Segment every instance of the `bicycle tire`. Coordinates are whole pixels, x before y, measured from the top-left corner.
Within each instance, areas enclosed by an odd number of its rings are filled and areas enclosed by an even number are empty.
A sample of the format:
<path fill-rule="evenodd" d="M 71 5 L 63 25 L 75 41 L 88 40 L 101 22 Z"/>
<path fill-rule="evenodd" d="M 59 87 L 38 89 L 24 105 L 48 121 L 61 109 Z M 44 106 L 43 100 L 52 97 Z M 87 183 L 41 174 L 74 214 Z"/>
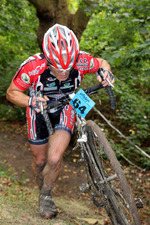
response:
<path fill-rule="evenodd" d="M 129 225 L 129 224 L 125 216 L 120 209 L 114 198 L 111 197 L 111 202 L 109 196 L 113 194 L 108 184 L 105 182 L 100 185 L 99 184 L 103 179 L 103 169 L 100 164 L 100 170 L 97 165 L 101 163 L 98 163 L 99 159 L 95 159 L 95 153 L 93 156 L 93 149 L 91 152 L 91 135 L 90 137 L 88 136 L 89 139 L 85 145 L 84 150 L 85 148 L 84 154 L 85 152 L 84 156 L 86 165 L 86 171 L 88 175 L 89 173 L 88 180 L 88 184 L 87 186 L 90 190 L 92 194 L 92 199 L 94 204 L 98 207 L 104 206 L 105 209 L 107 214 L 109 217 L 113 225 L 119 224 L 122 225 Z M 95 197 L 95 193 L 93 193 L 93 187 L 95 192 L 96 190 L 96 199 Z M 115 202 L 115 210 L 114 207 L 114 203 L 113 205 L 112 203 L 112 199 L 113 199 L 113 203 Z M 99 198 L 101 199 L 102 203 L 99 202 Z M 119 214 L 115 212 L 118 212 L 119 209 Z M 97 199 L 98 197 L 98 201 Z"/>
<path fill-rule="evenodd" d="M 88 163 L 89 174 L 91 177 L 93 184 L 92 184 L 97 191 L 101 192 L 100 194 L 103 199 L 102 200 L 104 204 L 106 211 L 111 221 L 114 225 L 118 224 L 125 225 L 129 224 L 140 225 L 140 220 L 136 205 L 132 196 L 132 194 L 129 186 L 125 176 L 117 159 L 115 154 L 105 136 L 102 132 L 98 125 L 94 121 L 88 120 L 86 124 L 86 130 L 88 137 L 87 143 L 85 143 L 85 147 L 88 148 L 88 153 L 85 157 Z M 108 177 L 107 172 L 104 168 L 104 163 L 103 158 L 99 156 L 97 150 L 97 146 L 102 153 L 110 162 L 111 166 L 115 172 L 118 179 L 114 182 L 120 185 L 119 190 L 112 186 L 113 181 L 107 181 Z M 125 208 L 130 212 L 130 217 L 125 215 L 124 210 L 120 207 L 120 203 L 118 203 L 118 198 L 124 201 L 123 205 L 125 205 L 125 202 L 129 205 Z M 98 172 L 96 172 L 99 176 L 98 180 L 94 184 L 95 175 L 93 175 L 93 163 L 97 168 Z M 98 141 L 96 145 L 93 140 L 95 134 Z M 102 184 L 99 184 L 102 177 L 106 181 Z M 106 199 L 102 197 L 102 193 L 107 196 L 107 204 Z M 120 192 L 120 187 L 123 192 Z M 90 156 L 88 155 L 90 150 Z M 91 158 L 94 160 L 91 162 Z"/>
<path fill-rule="evenodd" d="M 102 170 L 98 168 L 97 167 L 97 160 L 94 158 L 89 146 L 89 141 L 87 141 L 87 143 L 82 145 L 82 146 L 84 150 L 84 159 L 86 167 L 87 178 L 88 182 L 87 183 L 83 183 L 80 187 L 80 189 L 82 192 L 86 192 L 90 190 L 92 196 L 92 200 L 94 204 L 98 207 L 102 207 L 103 206 L 105 208 L 106 212 L 109 217 L 111 221 L 114 225 L 118 224 L 119 219 L 116 219 L 116 216 L 114 216 L 114 212 L 111 211 L 111 208 L 108 201 L 106 190 L 106 184 L 101 184 L 99 187 L 99 182 L 103 179 L 100 171 Z M 100 203 L 99 201 L 99 197 L 101 201 Z M 124 225 L 129 225 L 128 223 Z"/>

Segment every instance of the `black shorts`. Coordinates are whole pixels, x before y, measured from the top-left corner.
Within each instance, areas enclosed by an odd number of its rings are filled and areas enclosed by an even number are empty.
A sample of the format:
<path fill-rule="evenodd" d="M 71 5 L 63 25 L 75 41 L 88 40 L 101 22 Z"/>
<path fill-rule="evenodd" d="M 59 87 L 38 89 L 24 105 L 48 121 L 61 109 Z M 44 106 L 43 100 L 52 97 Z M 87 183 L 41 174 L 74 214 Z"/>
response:
<path fill-rule="evenodd" d="M 41 145 L 47 143 L 48 143 L 49 134 L 45 123 L 43 115 L 41 113 L 37 113 L 29 107 L 28 106 L 26 112 L 27 120 L 28 138 L 30 143 L 34 145 Z M 75 121 L 75 115 L 71 105 L 66 105 L 62 110 L 55 113 L 50 113 L 49 116 L 51 122 L 54 129 L 55 130 L 64 130 L 68 132 L 72 135 Z"/>

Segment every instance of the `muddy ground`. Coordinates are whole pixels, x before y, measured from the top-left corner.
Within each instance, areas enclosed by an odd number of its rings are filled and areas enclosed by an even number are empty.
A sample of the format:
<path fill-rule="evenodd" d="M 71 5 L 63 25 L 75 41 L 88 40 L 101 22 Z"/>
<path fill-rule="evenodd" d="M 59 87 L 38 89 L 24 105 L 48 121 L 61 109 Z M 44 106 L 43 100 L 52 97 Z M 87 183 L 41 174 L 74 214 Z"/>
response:
<path fill-rule="evenodd" d="M 64 163 L 62 171 L 53 192 L 53 196 L 58 206 L 59 210 L 59 214 L 55 220 L 55 222 L 51 222 L 51 224 L 91 224 L 111 224 L 108 219 L 103 209 L 97 209 L 92 203 L 88 194 L 82 193 L 79 191 L 79 187 L 85 178 L 85 174 L 82 165 L 77 162 L 79 158 L 79 152 L 73 151 L 71 145 L 67 150 L 64 159 Z M 32 158 L 27 138 L 26 129 L 26 125 L 16 124 L 1 123 L 0 128 L 0 160 L 6 167 L 11 168 L 16 174 L 20 180 L 20 182 L 24 182 L 26 186 L 31 188 L 38 189 L 33 175 L 31 169 L 31 164 Z M 130 184 L 131 185 L 135 195 L 141 197 L 143 200 L 145 208 L 144 209 L 140 209 L 140 213 L 142 224 L 146 225 L 150 224 L 149 215 L 149 209 L 150 203 L 149 196 L 150 198 L 149 187 L 150 175 L 149 171 L 141 171 L 134 168 L 130 169 L 128 166 L 126 169 Z M 68 222 L 64 223 L 64 222 L 65 219 Z M 65 205 L 64 210 L 62 205 Z M 73 207 L 71 206 L 73 203 Z M 62 223 L 59 221 L 63 221 Z"/>

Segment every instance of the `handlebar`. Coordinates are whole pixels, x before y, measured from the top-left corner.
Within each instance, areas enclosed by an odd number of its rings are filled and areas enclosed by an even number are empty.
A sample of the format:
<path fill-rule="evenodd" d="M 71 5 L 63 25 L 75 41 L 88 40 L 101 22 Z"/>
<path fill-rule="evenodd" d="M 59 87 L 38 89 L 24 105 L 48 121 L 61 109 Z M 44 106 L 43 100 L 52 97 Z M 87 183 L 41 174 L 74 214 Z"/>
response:
<path fill-rule="evenodd" d="M 111 107 L 114 111 L 116 108 L 116 102 L 114 94 L 112 88 L 110 86 L 106 86 L 105 88 L 109 96 L 111 104 Z M 93 94 L 97 92 L 97 90 L 104 88 L 102 84 L 98 84 L 98 85 L 91 87 L 85 90 L 85 93 L 88 95 Z"/>
<path fill-rule="evenodd" d="M 68 95 L 63 95 L 65 96 L 60 99 L 56 100 L 55 100 L 52 102 L 48 104 L 48 110 L 52 109 L 53 108 L 61 108 L 66 105 L 68 101 L 69 104 L 71 98 L 71 94 L 70 96 Z M 116 108 L 116 102 L 114 94 L 112 88 L 110 86 L 106 86 L 105 88 L 109 96 L 111 104 L 111 107 L 114 111 Z M 93 86 L 86 89 L 84 91 L 88 96 L 92 94 L 98 93 L 97 92 L 97 90 L 104 88 L 102 84 L 98 84 L 98 85 Z"/>
<path fill-rule="evenodd" d="M 113 83 L 112 85 L 108 78 L 106 78 L 106 80 L 109 84 L 111 86 L 107 86 L 105 87 L 110 99 L 111 105 L 111 107 L 114 111 L 116 108 L 116 102 L 115 97 L 113 91 L 111 87 L 115 88 L 114 87 Z M 101 68 L 99 68 L 99 74 L 101 77 L 103 81 L 104 75 L 104 70 Z"/>
<path fill-rule="evenodd" d="M 63 107 L 64 105 L 65 107 L 65 104 L 69 103 L 71 99 L 72 99 L 71 94 L 69 95 L 64 95 L 64 97 L 60 99 L 56 100 L 55 100 L 52 102 L 48 104 L 48 110 L 55 108 L 59 108 L 59 109 Z M 116 108 L 116 102 L 115 97 L 113 91 L 110 86 L 106 86 L 105 88 L 109 96 L 111 104 L 111 107 L 114 111 Z M 86 89 L 84 91 L 88 96 L 92 94 L 98 93 L 97 92 L 97 90 L 104 88 L 102 84 L 98 84 L 98 85 L 93 86 Z"/>
<path fill-rule="evenodd" d="M 114 111 L 116 108 L 116 102 L 115 97 L 113 91 L 110 86 L 107 86 L 105 87 L 110 99 L 111 103 L 111 107 Z"/>
<path fill-rule="evenodd" d="M 60 99 L 56 100 L 48 105 L 47 109 L 43 109 L 43 104 L 41 104 L 41 115 L 42 113 L 45 120 L 49 134 L 50 136 L 53 132 L 53 130 L 51 122 L 50 122 L 48 114 L 47 115 L 48 110 L 53 109 L 51 108 L 56 108 L 58 107 L 60 109 L 67 104 L 67 101 L 69 104 L 69 95 L 64 96 L 64 97 Z M 111 86 L 107 86 L 105 87 L 110 99 L 111 103 L 111 107 L 114 111 L 116 108 L 116 103 L 114 94 L 112 89 L 111 88 L 112 84 Z M 90 87 L 85 90 L 84 90 L 87 95 L 91 95 L 92 94 L 97 93 L 97 90 L 104 88 L 102 84 L 99 84 L 92 87 Z M 100 75 L 103 80 L 104 73 L 103 75 L 103 70 L 100 70 Z M 42 97 L 42 93 L 40 93 L 41 98 Z M 106 82 L 110 83 L 109 80 Z"/>

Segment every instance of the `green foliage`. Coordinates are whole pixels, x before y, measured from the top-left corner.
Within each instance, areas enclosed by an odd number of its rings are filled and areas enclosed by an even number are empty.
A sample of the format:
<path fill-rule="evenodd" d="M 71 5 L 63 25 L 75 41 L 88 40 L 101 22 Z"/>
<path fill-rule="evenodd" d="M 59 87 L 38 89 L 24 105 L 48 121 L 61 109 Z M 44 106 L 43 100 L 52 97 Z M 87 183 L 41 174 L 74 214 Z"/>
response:
<path fill-rule="evenodd" d="M 150 121 L 149 115 L 150 107 L 149 95 L 150 73 L 149 64 L 150 46 L 150 39 L 149 35 L 150 31 L 150 15 L 149 17 L 150 6 L 148 0 L 126 0 L 120 1 L 114 0 L 110 1 L 94 0 L 89 0 L 93 4 L 99 4 L 94 13 L 82 37 L 80 44 L 80 49 L 88 52 L 97 57 L 101 57 L 107 60 L 110 64 L 115 75 L 116 79 L 115 87 L 114 91 L 117 99 L 117 108 L 116 112 L 110 115 L 114 122 L 116 127 L 136 144 L 143 148 L 147 152 L 149 151 L 150 141 L 149 133 Z M 0 118 L 3 120 L 25 120 L 25 109 L 20 107 L 9 105 L 5 99 L 6 91 L 20 64 L 29 56 L 40 51 L 37 41 L 36 32 L 38 25 L 38 21 L 34 7 L 25 0 L 2 0 L 0 10 L 0 44 L 1 48 L 0 55 L 0 99 L 1 103 L 0 110 Z M 136 152 L 134 148 L 119 137 L 111 130 L 108 135 L 115 141 L 111 141 L 119 157 L 121 152 L 130 157 L 138 163 L 148 167 L 148 163 L 146 159 Z M 89 7 L 80 0 L 73 1 L 68 0 L 69 9 L 74 14 L 78 7 L 84 7 L 86 11 L 90 13 Z M 102 102 L 102 111 L 107 117 L 110 110 L 109 100 L 104 90 L 100 94 Z M 87 86 L 91 84 L 91 79 L 95 82 L 91 74 L 83 83 L 82 87 Z M 99 97 L 95 96 L 91 97 L 97 102 Z M 106 133 L 110 130 L 107 128 Z"/>
<path fill-rule="evenodd" d="M 16 121 L 20 121 L 25 120 L 26 116 L 26 109 L 24 108 L 22 108 L 18 106 L 12 105 L 1 104 L 0 107 L 0 116 L 1 120 L 7 121 L 11 121 L 15 120 Z"/>
<path fill-rule="evenodd" d="M 107 57 L 107 59 L 113 67 L 120 66 L 129 66 L 134 65 L 140 68 L 142 64 L 137 63 L 142 59 L 146 59 L 150 52 L 149 26 L 149 22 L 150 18 L 149 15 L 148 0 L 140 2 L 138 1 L 129 1 L 131 0 L 122 2 L 110 1 L 112 2 L 100 5 L 98 13 L 94 14 L 88 25 L 87 29 L 85 31 L 80 44 L 81 48 L 89 51 L 93 54 L 97 56 Z"/>
<path fill-rule="evenodd" d="M 75 13 L 78 8 L 79 2 L 79 0 L 73 0 L 75 1 L 69 0 L 67 0 L 68 4 L 68 9 L 73 13 Z"/>
<path fill-rule="evenodd" d="M 149 115 L 150 109 L 149 93 L 150 75 L 149 77 L 150 71 L 149 67 L 150 63 L 149 59 L 150 51 L 150 39 L 149 35 L 150 31 L 150 19 L 149 15 L 150 7 L 148 0 L 139 1 L 137 0 L 124 0 L 120 2 L 116 0 L 101 2 L 92 17 L 82 37 L 80 44 L 80 49 L 90 52 L 92 55 L 106 59 L 110 64 L 114 73 L 116 78 L 116 82 L 114 91 L 117 99 L 117 109 L 115 117 L 117 128 L 136 144 L 144 148 L 148 153 L 148 146 L 150 146 L 150 131 L 150 119 Z M 120 139 L 119 147 L 116 145 L 117 154 L 119 154 L 118 149 L 125 154 L 131 156 L 131 152 L 133 152 L 133 157 L 130 157 L 134 160 L 137 153 L 133 147 L 129 143 L 124 150 L 125 143 Z M 143 163 L 144 166 L 148 166 L 147 157 Z M 136 161 L 140 164 L 142 160 L 139 161 L 140 154 L 139 153 Z M 105 103 L 102 104 L 108 104 L 104 94 L 103 96 Z M 112 130 L 109 135 L 113 139 L 115 135 L 111 135 Z M 103 109 L 104 113 L 107 111 Z M 126 152 L 128 148 L 129 153 Z"/>
<path fill-rule="evenodd" d="M 0 44 L 1 48 L 0 55 L 0 90 L 1 102 L 5 102 L 6 89 L 7 89 L 12 79 L 21 63 L 30 55 L 34 54 L 39 51 L 37 40 L 36 31 L 38 24 L 38 19 L 37 19 L 34 7 L 30 5 L 28 1 L 16 0 L 2 0 L 0 10 Z"/>

